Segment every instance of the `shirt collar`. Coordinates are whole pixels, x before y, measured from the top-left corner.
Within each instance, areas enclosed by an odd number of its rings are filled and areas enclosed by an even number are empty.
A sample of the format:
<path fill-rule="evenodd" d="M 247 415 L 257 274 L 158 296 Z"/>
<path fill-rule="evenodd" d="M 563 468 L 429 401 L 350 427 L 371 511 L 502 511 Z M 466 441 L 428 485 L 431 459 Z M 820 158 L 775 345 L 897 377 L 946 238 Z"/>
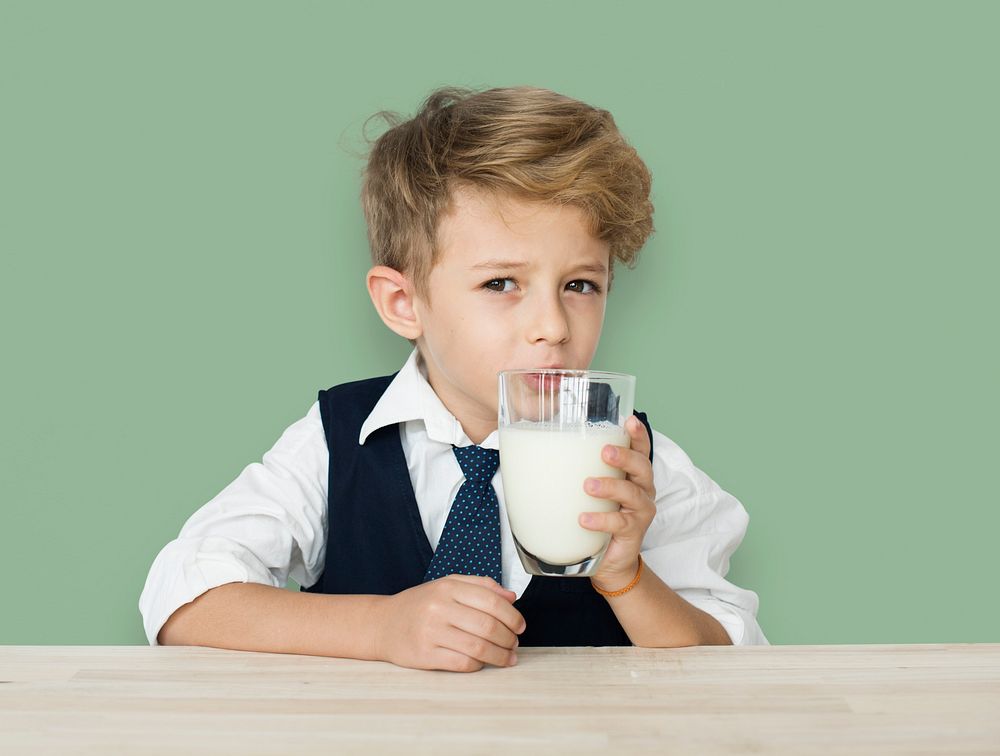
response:
<path fill-rule="evenodd" d="M 393 379 L 363 424 L 359 436 L 358 444 L 362 446 L 373 432 L 383 427 L 404 422 L 418 420 L 423 422 L 428 436 L 433 441 L 461 447 L 473 444 L 460 423 L 444 405 L 427 380 L 427 371 L 419 350 L 415 347 L 402 367 Z M 498 435 L 495 430 L 479 445 L 484 448 L 498 449 Z"/>

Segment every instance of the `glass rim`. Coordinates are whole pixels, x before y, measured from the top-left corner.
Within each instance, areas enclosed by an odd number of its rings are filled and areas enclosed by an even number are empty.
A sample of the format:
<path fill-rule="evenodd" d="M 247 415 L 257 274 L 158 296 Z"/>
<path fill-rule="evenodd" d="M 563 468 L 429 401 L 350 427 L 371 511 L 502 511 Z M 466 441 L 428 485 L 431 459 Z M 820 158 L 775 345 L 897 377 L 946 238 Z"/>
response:
<path fill-rule="evenodd" d="M 506 375 L 540 374 L 549 375 L 562 375 L 576 377 L 585 377 L 636 380 L 636 376 L 624 373 L 600 370 L 582 369 L 548 368 L 523 368 L 521 369 L 511 369 L 499 371 L 498 375 L 502 377 Z"/>

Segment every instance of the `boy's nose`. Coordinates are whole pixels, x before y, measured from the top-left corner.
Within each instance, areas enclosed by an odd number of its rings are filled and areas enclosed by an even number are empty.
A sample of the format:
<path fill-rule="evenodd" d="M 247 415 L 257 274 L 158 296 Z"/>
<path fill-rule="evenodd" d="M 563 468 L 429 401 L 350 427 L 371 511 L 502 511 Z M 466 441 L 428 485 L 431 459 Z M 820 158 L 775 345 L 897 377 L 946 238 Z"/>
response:
<path fill-rule="evenodd" d="M 563 305 L 559 299 L 544 301 L 530 314 L 527 329 L 528 340 L 532 343 L 543 341 L 556 344 L 563 343 L 569 340 L 570 334 L 569 325 Z"/>

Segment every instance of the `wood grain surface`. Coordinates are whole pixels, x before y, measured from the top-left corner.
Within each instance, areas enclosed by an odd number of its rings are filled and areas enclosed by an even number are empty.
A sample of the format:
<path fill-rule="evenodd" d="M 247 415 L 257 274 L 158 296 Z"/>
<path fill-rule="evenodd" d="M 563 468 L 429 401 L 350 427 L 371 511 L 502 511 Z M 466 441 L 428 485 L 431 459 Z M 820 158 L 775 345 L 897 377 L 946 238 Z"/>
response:
<path fill-rule="evenodd" d="M 745 753 L 1000 754 L 1000 644 L 937 645 L 705 647 L 673 649 L 607 648 L 519 649 L 519 665 L 465 674 L 412 670 L 385 663 L 190 647 L 0 647 L 0 753 L 231 753 L 248 754 L 365 753 L 488 754 Z"/>

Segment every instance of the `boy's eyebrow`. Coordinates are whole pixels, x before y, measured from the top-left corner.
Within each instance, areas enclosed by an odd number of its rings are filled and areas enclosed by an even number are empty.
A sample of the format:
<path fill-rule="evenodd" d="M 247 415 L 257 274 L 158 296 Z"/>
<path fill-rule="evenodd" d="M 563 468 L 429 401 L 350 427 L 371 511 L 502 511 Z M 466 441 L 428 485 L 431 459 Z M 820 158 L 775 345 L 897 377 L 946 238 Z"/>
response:
<path fill-rule="evenodd" d="M 593 263 L 581 265 L 574 269 L 586 272 L 590 272 L 602 275 L 606 274 L 608 268 L 604 265 L 599 263 Z"/>
<path fill-rule="evenodd" d="M 471 266 L 471 269 L 476 269 L 519 268 L 527 267 L 528 263 L 523 261 L 508 261 L 497 259 L 491 259 Z"/>
<path fill-rule="evenodd" d="M 529 264 L 523 261 L 509 261 L 498 259 L 492 259 L 475 264 L 469 268 L 474 270 L 485 269 L 492 270 L 501 269 L 515 269 L 527 267 Z M 605 265 L 598 263 L 589 263 L 575 267 L 574 270 L 597 273 L 595 274 L 606 275 L 607 269 Z"/>

